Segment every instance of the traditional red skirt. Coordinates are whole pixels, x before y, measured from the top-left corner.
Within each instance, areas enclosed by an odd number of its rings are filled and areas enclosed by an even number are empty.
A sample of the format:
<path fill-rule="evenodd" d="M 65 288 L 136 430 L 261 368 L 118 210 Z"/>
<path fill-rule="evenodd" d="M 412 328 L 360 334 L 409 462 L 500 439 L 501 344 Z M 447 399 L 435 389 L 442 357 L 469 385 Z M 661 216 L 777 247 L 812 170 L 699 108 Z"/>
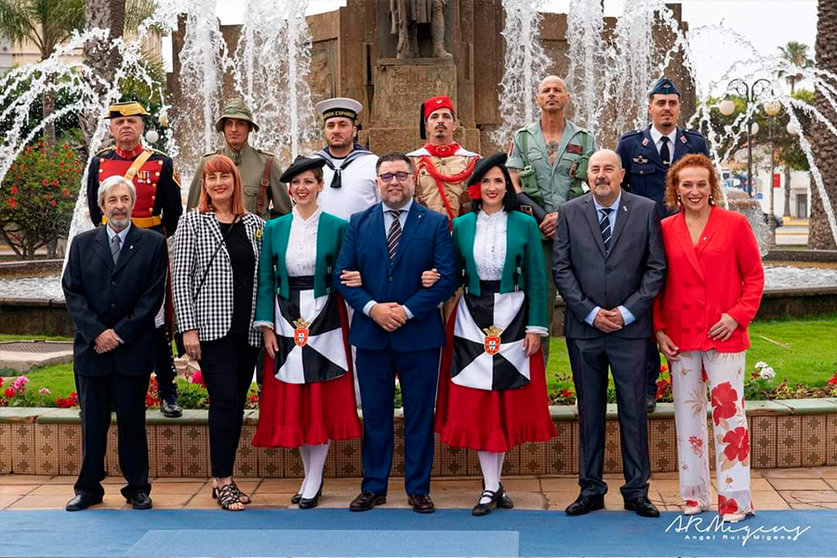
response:
<path fill-rule="evenodd" d="M 274 360 L 265 353 L 263 382 L 260 403 L 258 426 L 252 444 L 259 447 L 270 447 L 297 448 L 303 445 L 320 445 L 332 440 L 341 440 L 361 437 L 362 429 L 358 416 L 355 396 L 351 352 L 347 341 L 348 323 L 345 308 L 340 298 L 340 320 L 343 327 L 343 340 L 347 355 L 349 369 L 345 374 L 330 380 L 299 384 L 286 383 L 275 378 Z"/>
<path fill-rule="evenodd" d="M 530 358 L 530 381 L 525 386 L 513 389 L 495 390 L 476 389 L 455 384 L 451 380 L 450 369 L 454 346 L 454 331 L 457 312 L 453 312 L 447 326 L 447 342 L 442 355 L 435 421 L 435 431 L 440 434 L 440 440 L 448 446 L 491 452 L 505 452 L 522 443 L 547 441 L 558 434 L 549 412 L 544 363 L 541 350 Z"/>

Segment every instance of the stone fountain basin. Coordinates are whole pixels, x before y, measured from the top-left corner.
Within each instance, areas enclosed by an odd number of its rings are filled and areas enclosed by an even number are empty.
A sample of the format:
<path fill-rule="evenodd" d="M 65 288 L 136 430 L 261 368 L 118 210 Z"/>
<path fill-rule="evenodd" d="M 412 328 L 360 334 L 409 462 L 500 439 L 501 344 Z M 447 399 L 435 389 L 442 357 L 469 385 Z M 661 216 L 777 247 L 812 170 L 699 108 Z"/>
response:
<path fill-rule="evenodd" d="M 74 325 L 66 309 L 58 278 L 62 264 L 61 260 L 48 261 L 0 263 L 0 334 L 36 335 L 73 336 Z M 820 260 L 815 267 L 801 267 L 798 262 L 791 268 L 785 262 L 767 262 L 767 285 L 757 319 L 791 318 L 812 315 L 827 315 L 837 313 L 837 252 L 815 252 Z M 553 322 L 553 332 L 557 337 L 563 334 L 564 303 L 559 297 L 556 301 L 556 310 Z M 780 266 L 781 274 L 786 278 L 779 280 L 770 277 L 778 270 L 776 263 Z"/>

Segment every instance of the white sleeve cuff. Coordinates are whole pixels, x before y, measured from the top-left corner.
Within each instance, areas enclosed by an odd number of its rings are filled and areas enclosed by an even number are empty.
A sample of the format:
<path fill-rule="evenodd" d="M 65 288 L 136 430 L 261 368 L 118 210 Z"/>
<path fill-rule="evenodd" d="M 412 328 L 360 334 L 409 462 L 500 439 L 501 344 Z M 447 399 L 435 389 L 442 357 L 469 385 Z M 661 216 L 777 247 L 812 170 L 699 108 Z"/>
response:
<path fill-rule="evenodd" d="M 363 314 L 367 316 L 370 316 L 370 312 L 373 307 L 378 303 L 374 300 L 370 300 L 362 309 Z"/>
<path fill-rule="evenodd" d="M 274 325 L 272 322 L 266 321 L 255 321 L 254 320 L 252 328 L 257 330 L 262 327 L 267 327 L 272 330 L 275 330 Z"/>
<path fill-rule="evenodd" d="M 542 337 L 549 337 L 549 332 L 548 328 L 540 326 L 526 326 L 525 331 L 526 334 L 536 334 Z"/>

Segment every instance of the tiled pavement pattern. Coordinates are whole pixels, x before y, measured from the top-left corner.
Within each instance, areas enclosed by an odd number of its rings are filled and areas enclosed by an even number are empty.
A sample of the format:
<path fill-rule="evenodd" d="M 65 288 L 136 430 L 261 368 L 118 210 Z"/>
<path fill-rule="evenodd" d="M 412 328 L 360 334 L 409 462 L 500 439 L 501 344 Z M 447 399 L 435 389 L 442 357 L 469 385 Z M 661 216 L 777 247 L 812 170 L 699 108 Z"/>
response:
<path fill-rule="evenodd" d="M 753 500 L 756 510 L 785 509 L 837 509 L 837 467 L 808 468 L 761 469 L 752 471 Z M 38 509 L 61 509 L 72 496 L 74 476 L 59 476 L 7 474 L 0 476 L 0 509 L 9 510 Z M 577 497 L 578 489 L 575 476 L 508 476 L 503 481 L 518 509 L 562 510 Z M 212 508 L 217 506 L 210 496 L 210 485 L 206 479 L 161 477 L 152 480 L 152 497 L 155 508 Z M 254 500 L 252 507 L 286 508 L 299 485 L 299 479 L 260 479 L 241 476 L 237 481 L 241 489 L 251 494 Z M 432 480 L 432 496 L 438 508 L 469 508 L 475 503 L 481 487 L 479 478 L 447 477 Z M 319 502 L 322 507 L 346 508 L 359 491 L 360 478 L 326 478 L 323 496 Z M 654 473 L 651 481 L 650 498 L 661 510 L 679 511 L 678 483 L 676 473 Z M 96 508 L 128 509 L 118 490 L 123 481 L 120 477 L 109 477 L 104 481 L 106 493 L 104 503 Z M 407 507 L 407 499 L 403 491 L 403 477 L 390 480 L 388 503 L 382 507 L 399 508 Z M 606 496 L 606 509 L 619 510 L 623 507 L 618 488 L 622 481 L 618 475 L 605 475 L 611 491 Z"/>

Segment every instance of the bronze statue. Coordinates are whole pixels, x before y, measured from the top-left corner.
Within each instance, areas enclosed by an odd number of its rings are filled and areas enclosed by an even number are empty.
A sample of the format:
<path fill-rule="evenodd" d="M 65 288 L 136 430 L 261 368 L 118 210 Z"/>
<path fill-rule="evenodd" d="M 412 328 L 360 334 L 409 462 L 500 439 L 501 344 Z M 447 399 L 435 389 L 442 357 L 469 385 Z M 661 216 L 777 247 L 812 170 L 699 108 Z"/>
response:
<path fill-rule="evenodd" d="M 444 12 L 446 0 L 390 0 L 391 24 L 391 34 L 398 36 L 397 51 L 397 59 L 421 57 L 418 42 L 418 25 L 430 23 L 431 27 L 431 37 L 433 46 L 432 57 L 437 58 L 452 58 L 452 54 L 446 51 L 444 46 L 445 32 L 445 16 Z"/>

